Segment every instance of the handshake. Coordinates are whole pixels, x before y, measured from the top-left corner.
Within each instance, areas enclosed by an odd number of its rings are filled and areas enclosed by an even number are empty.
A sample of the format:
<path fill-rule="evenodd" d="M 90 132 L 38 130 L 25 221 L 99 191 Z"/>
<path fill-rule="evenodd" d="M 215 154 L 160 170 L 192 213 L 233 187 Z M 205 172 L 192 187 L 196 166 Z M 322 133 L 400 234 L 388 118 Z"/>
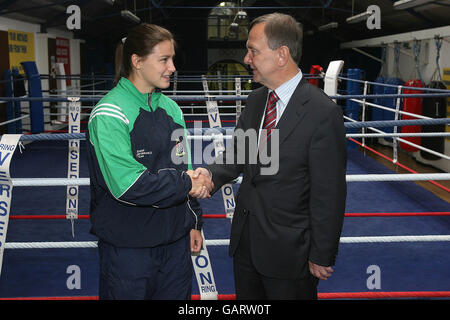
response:
<path fill-rule="evenodd" d="M 211 197 L 210 193 L 214 187 L 214 185 L 211 179 L 212 178 L 210 173 L 207 169 L 203 168 L 198 168 L 194 171 L 189 169 L 186 173 L 191 177 L 192 187 L 189 195 L 196 198 L 203 199 Z"/>

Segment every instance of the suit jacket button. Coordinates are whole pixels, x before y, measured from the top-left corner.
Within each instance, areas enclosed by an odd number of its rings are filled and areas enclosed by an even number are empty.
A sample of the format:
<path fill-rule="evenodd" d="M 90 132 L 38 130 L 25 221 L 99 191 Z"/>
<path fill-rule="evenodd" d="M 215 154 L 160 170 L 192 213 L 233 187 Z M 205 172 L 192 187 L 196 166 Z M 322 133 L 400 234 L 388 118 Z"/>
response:
<path fill-rule="evenodd" d="M 248 212 L 248 210 L 244 209 L 242 210 L 243 214 L 249 213 Z"/>

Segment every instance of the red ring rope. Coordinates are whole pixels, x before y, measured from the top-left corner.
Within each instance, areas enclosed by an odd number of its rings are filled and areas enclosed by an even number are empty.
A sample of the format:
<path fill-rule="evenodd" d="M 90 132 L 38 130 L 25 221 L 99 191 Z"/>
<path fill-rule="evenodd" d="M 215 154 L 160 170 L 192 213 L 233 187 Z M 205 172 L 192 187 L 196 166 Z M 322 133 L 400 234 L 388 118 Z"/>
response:
<path fill-rule="evenodd" d="M 210 121 L 208 120 L 185 120 L 186 123 L 193 123 L 197 122 L 198 124 L 198 122 L 207 123 Z M 236 120 L 221 120 L 221 122 L 228 123 L 236 123 Z"/>
<path fill-rule="evenodd" d="M 379 213 L 375 212 L 373 213 L 347 213 L 346 212 L 345 217 L 396 217 L 415 216 L 450 216 L 450 212 L 393 212 Z"/>
<path fill-rule="evenodd" d="M 380 153 L 373 149 L 364 145 L 358 141 L 352 138 L 347 138 L 350 140 L 356 143 L 362 147 L 391 162 L 393 162 L 393 159 L 390 158 L 381 153 Z M 427 181 L 433 184 L 439 188 L 444 190 L 448 192 L 450 192 L 450 189 L 434 181 L 430 180 Z M 417 174 L 419 173 L 402 164 L 398 162 L 395 163 L 395 164 L 408 171 L 415 174 Z"/>
<path fill-rule="evenodd" d="M 408 291 L 388 292 L 375 291 L 371 292 L 342 292 L 322 293 L 318 293 L 318 299 L 372 299 L 395 298 L 446 298 L 450 297 L 450 291 Z M 24 297 L 2 298 L 0 300 L 98 300 L 98 296 L 68 296 L 64 297 Z M 218 300 L 235 300 L 236 298 L 235 294 L 218 294 Z M 196 294 L 191 296 L 191 300 L 200 300 L 200 295 Z"/>
<path fill-rule="evenodd" d="M 450 216 L 450 212 L 387 212 L 383 213 L 373 212 L 367 213 L 345 213 L 345 217 L 396 217 L 419 216 Z M 8 218 L 12 220 L 30 219 L 35 220 L 44 219 L 66 219 L 66 215 L 12 215 Z M 226 218 L 226 214 L 204 214 L 203 217 L 206 218 Z M 78 219 L 89 219 L 89 215 L 78 215 Z"/>

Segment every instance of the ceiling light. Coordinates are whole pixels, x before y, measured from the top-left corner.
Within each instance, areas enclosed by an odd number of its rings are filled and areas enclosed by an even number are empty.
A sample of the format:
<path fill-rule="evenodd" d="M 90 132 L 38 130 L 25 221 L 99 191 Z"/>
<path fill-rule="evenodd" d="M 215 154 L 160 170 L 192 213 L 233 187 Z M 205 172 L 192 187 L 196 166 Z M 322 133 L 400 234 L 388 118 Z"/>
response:
<path fill-rule="evenodd" d="M 238 33 L 239 29 L 239 27 L 238 23 L 234 22 L 232 22 L 229 27 L 229 33 L 233 35 Z"/>
<path fill-rule="evenodd" d="M 338 28 L 338 23 L 336 22 L 332 22 L 327 24 L 326 24 L 318 27 L 318 30 L 321 31 L 337 28 Z"/>
<path fill-rule="evenodd" d="M 137 23 L 140 23 L 141 19 L 130 11 L 128 10 L 122 10 L 121 12 L 121 16 L 129 20 L 130 21 Z"/>
<path fill-rule="evenodd" d="M 371 11 L 367 11 L 350 17 L 346 19 L 346 22 L 351 24 L 352 23 L 356 23 L 361 22 L 367 20 L 367 19 L 372 13 Z"/>
<path fill-rule="evenodd" d="M 426 4 L 433 1 L 434 0 L 401 0 L 397 1 L 393 4 L 394 8 L 399 10 L 404 9 L 415 7 Z"/>
<path fill-rule="evenodd" d="M 241 10 L 242 11 L 238 11 L 236 17 L 237 15 L 237 18 L 242 20 L 246 18 L 247 18 L 247 14 L 246 12 Z"/>

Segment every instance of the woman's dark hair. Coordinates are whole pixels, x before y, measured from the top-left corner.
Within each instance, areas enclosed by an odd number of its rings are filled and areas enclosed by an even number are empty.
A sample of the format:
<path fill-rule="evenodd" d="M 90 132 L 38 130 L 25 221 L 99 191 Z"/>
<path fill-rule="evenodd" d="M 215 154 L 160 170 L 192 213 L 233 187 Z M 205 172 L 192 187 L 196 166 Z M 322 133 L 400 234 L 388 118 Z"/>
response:
<path fill-rule="evenodd" d="M 115 54 L 115 84 L 117 84 L 121 77 L 128 77 L 132 70 L 131 57 L 134 53 L 140 57 L 144 57 L 150 54 L 155 46 L 159 43 L 168 40 L 172 41 L 175 46 L 174 38 L 171 32 L 164 28 L 153 24 L 148 24 L 144 23 L 134 27 L 129 30 L 127 37 L 122 40 L 117 46 Z"/>

